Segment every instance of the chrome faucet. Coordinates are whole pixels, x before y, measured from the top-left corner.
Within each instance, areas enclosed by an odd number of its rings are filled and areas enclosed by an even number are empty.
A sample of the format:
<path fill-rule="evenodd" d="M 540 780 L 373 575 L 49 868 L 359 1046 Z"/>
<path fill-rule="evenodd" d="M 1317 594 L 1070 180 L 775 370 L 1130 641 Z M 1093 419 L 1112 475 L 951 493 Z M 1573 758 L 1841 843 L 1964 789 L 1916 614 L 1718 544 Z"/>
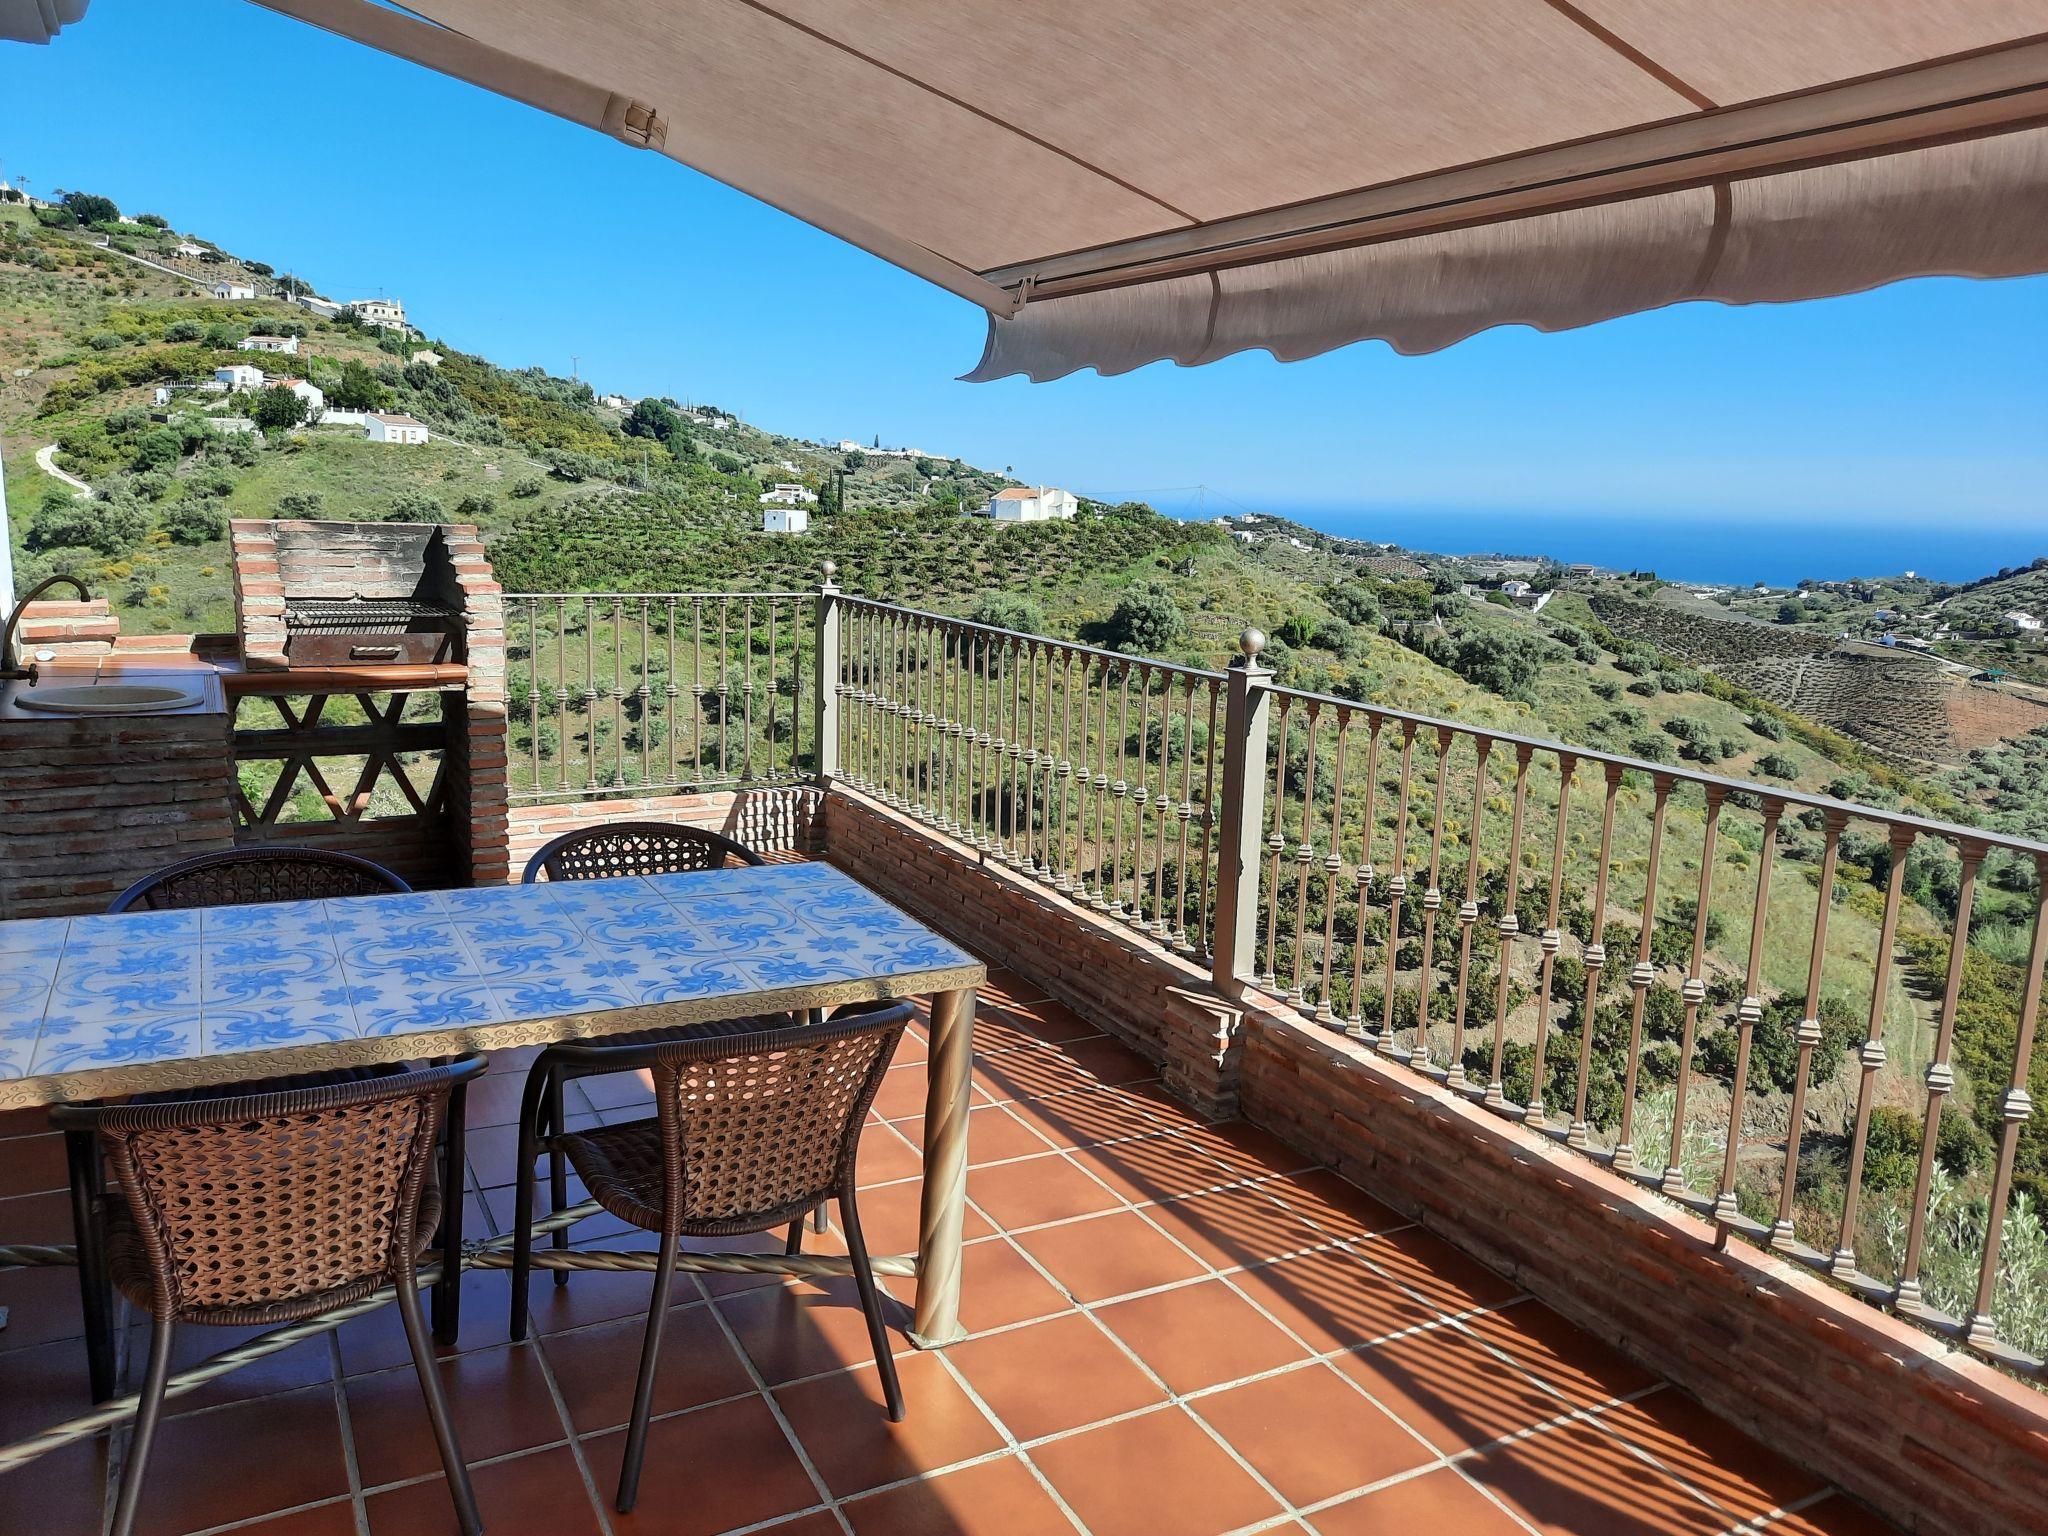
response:
<path fill-rule="evenodd" d="M 28 606 L 43 593 L 60 584 L 69 585 L 77 592 L 80 601 L 89 601 L 89 594 L 83 583 L 71 576 L 59 574 L 49 577 L 28 591 L 7 616 L 4 626 L 0 626 L 0 680 L 25 680 L 33 688 L 40 677 L 40 667 L 32 661 L 20 666 L 14 643 L 14 636 Z"/>

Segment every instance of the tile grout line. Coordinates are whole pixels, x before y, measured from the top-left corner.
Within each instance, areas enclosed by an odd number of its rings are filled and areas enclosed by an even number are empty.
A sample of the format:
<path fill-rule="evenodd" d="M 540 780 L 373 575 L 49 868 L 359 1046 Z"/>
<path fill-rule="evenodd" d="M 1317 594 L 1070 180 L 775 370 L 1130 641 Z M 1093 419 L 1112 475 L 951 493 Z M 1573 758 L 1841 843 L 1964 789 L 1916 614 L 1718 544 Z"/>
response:
<path fill-rule="evenodd" d="M 349 1491 L 348 1495 L 357 1536 L 370 1536 L 358 1452 L 354 1437 L 352 1417 L 348 1409 L 346 1386 L 336 1329 L 330 1330 L 323 1339 L 329 1361 L 330 1381 L 337 1418 Z"/>

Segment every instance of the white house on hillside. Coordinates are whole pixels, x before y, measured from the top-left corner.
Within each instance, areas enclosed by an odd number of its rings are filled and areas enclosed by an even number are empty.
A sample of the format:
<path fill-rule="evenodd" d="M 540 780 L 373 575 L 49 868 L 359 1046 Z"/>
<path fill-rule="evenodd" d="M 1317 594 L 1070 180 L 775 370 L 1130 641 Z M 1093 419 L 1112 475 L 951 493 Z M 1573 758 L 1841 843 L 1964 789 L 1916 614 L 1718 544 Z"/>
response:
<path fill-rule="evenodd" d="M 1041 485 L 1036 487 L 1016 487 L 1003 489 L 994 494 L 980 514 L 999 521 L 1014 522 L 1030 522 L 1073 519 L 1079 508 L 1074 494 L 1061 489 Z"/>
<path fill-rule="evenodd" d="M 2008 628 L 2016 633 L 2034 633 L 2043 631 L 2043 621 L 2030 613 L 2025 611 L 2014 610 L 2004 613 L 2001 617 Z"/>
<path fill-rule="evenodd" d="M 1502 583 L 1499 589 L 1503 595 L 1513 599 L 1517 599 L 1527 596 L 1531 590 L 1530 584 L 1526 581 L 1518 579 L 1511 579 Z"/>
<path fill-rule="evenodd" d="M 777 504 L 787 506 L 801 506 L 817 503 L 817 494 L 797 483 L 776 483 L 759 498 L 763 504 Z"/>
<path fill-rule="evenodd" d="M 442 354 L 432 349 L 420 349 L 411 353 L 408 358 L 408 364 L 423 364 L 430 367 L 438 368 L 443 360 Z"/>
<path fill-rule="evenodd" d="M 762 532 L 773 534 L 801 534 L 808 531 L 810 515 L 808 509 L 802 506 L 777 505 L 764 505 L 762 512 Z"/>
<path fill-rule="evenodd" d="M 378 298 L 353 301 L 349 306 L 364 324 L 375 327 L 402 331 L 409 329 L 402 301 Z"/>
<path fill-rule="evenodd" d="M 321 319 L 333 319 L 338 316 L 341 307 L 336 301 L 310 294 L 300 294 L 295 301 L 298 305 Z"/>
<path fill-rule="evenodd" d="M 238 349 L 285 355 L 297 355 L 299 348 L 299 339 L 295 336 L 283 336 L 252 334 L 238 343 Z"/>
<path fill-rule="evenodd" d="M 630 409 L 633 402 L 623 395 L 614 393 L 608 393 L 598 397 L 598 404 L 605 408 L 624 411 Z"/>
<path fill-rule="evenodd" d="M 265 376 L 263 370 L 250 364 L 236 364 L 219 367 L 214 370 L 214 379 L 228 391 L 249 390 L 262 387 Z"/>
<path fill-rule="evenodd" d="M 290 376 L 266 376 L 266 387 L 286 388 L 306 403 L 309 419 L 318 420 L 325 408 L 324 392 L 304 379 Z"/>
<path fill-rule="evenodd" d="M 235 300 L 254 299 L 255 290 L 252 284 L 225 279 L 221 279 L 214 284 L 211 290 L 212 296 L 220 300 Z"/>
<path fill-rule="evenodd" d="M 197 258 L 203 254 L 205 248 L 191 241 L 182 241 L 172 246 L 172 254 L 177 257 L 190 259 Z"/>
<path fill-rule="evenodd" d="M 370 441 L 413 445 L 426 444 L 429 440 L 430 434 L 425 424 L 406 414 L 377 412 L 369 414 L 365 421 L 365 438 Z"/>

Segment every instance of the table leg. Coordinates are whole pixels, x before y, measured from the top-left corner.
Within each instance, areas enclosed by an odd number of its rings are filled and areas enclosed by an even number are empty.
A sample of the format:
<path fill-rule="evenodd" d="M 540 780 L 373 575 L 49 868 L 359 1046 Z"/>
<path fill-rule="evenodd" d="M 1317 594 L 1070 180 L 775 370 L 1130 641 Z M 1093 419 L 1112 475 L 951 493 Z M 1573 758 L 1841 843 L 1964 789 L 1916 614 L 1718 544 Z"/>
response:
<path fill-rule="evenodd" d="M 433 1331 L 436 1342 L 447 1347 L 458 1343 L 463 1232 L 466 1180 L 466 1083 L 455 1085 L 448 1100 L 444 1133 L 443 1200 L 440 1240 L 443 1268 L 432 1294 Z"/>
<path fill-rule="evenodd" d="M 104 1241 L 105 1192 L 96 1140 L 91 1133 L 67 1131 L 65 1135 L 83 1321 L 86 1339 L 90 1396 L 95 1405 L 109 1401 L 116 1394 L 118 1362 L 114 1330 L 115 1309 Z"/>
<path fill-rule="evenodd" d="M 940 1347 L 965 1337 L 957 1318 L 961 1281 L 961 1251 L 967 1172 L 967 1147 L 975 992 L 969 987 L 933 996 L 919 1237 L 919 1270 L 912 1341 L 923 1348 Z"/>

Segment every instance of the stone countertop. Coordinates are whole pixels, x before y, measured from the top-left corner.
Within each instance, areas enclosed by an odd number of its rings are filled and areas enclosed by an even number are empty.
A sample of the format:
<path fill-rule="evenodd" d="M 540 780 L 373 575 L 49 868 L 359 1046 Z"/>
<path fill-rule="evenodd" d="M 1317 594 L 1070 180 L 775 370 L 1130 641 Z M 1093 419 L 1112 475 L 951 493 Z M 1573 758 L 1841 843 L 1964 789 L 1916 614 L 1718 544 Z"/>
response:
<path fill-rule="evenodd" d="M 175 687 L 198 695 L 198 702 L 174 708 L 146 705 L 118 712 L 78 714 L 23 708 L 18 700 L 32 689 L 25 680 L 0 681 L 0 722 L 9 725 L 32 723 L 66 725 L 89 720 L 124 720 L 178 716 L 223 716 L 228 708 L 220 677 L 214 668 L 174 654 L 131 658 L 65 659 L 43 664 L 36 691 L 115 684 Z"/>

